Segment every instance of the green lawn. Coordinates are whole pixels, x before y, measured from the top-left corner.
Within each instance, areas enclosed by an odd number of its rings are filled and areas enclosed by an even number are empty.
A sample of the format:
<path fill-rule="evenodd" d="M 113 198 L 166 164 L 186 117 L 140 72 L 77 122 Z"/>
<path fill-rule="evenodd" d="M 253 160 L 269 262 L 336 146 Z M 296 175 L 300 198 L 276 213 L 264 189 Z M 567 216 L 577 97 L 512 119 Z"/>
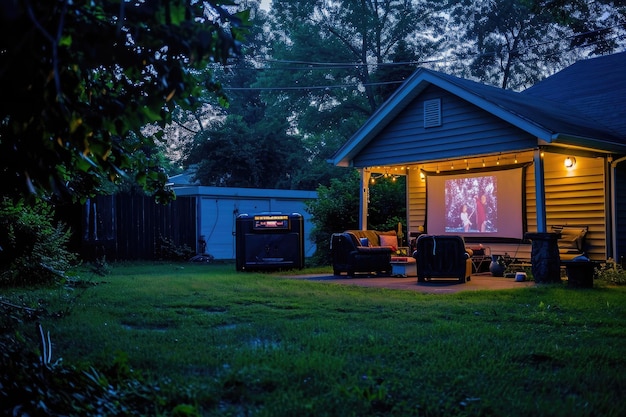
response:
<path fill-rule="evenodd" d="M 626 329 L 626 288 L 598 284 L 592 289 L 572 289 L 560 284 L 501 291 L 474 291 L 438 295 L 298 280 L 271 273 L 237 273 L 233 265 L 114 264 L 109 276 L 94 278 L 95 285 L 83 288 L 39 291 L 3 291 L 6 299 L 32 300 L 43 296 L 50 301 L 49 310 L 71 308 L 70 313 L 61 318 L 47 318 L 42 324 L 51 334 L 54 358 L 76 366 L 110 366 L 115 357 L 126 356 L 134 373 L 160 387 L 163 397 L 190 404 L 208 416 L 626 416 Z M 161 405 L 157 414 L 168 415 L 167 406 Z"/>

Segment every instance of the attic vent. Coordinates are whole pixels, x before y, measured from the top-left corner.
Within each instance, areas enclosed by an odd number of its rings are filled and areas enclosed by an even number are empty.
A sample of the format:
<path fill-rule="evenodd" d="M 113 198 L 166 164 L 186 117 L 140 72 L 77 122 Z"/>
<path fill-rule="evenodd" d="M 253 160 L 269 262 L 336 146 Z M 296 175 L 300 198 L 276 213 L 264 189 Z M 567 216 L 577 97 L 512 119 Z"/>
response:
<path fill-rule="evenodd" d="M 441 118 L 441 99 L 432 99 L 424 102 L 424 128 L 435 127 L 441 126 L 442 123 Z"/>

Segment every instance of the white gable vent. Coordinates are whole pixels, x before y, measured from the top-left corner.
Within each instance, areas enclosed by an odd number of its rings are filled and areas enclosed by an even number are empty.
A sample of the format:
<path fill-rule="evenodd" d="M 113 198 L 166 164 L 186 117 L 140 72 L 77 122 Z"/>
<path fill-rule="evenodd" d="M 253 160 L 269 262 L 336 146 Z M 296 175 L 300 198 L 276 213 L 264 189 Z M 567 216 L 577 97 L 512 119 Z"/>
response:
<path fill-rule="evenodd" d="M 441 99 L 433 99 L 424 101 L 424 128 L 435 127 L 441 126 L 442 122 L 441 117 Z"/>

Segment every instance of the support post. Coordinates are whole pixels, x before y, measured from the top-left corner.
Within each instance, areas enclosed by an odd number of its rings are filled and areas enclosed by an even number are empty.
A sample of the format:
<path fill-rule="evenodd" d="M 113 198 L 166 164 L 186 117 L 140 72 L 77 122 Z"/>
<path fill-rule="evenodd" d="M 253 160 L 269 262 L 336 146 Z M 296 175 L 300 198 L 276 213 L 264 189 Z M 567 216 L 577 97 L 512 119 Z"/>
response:
<path fill-rule="evenodd" d="M 359 222 L 361 230 L 367 230 L 368 205 L 369 203 L 369 183 L 371 176 L 371 170 L 368 168 L 363 168 L 360 170 L 361 178 L 360 201 L 360 205 Z"/>
<path fill-rule="evenodd" d="M 534 168 L 535 182 L 536 204 L 537 228 L 537 232 L 543 233 L 547 232 L 545 193 L 544 168 L 542 153 L 541 149 L 536 149 L 534 152 Z"/>

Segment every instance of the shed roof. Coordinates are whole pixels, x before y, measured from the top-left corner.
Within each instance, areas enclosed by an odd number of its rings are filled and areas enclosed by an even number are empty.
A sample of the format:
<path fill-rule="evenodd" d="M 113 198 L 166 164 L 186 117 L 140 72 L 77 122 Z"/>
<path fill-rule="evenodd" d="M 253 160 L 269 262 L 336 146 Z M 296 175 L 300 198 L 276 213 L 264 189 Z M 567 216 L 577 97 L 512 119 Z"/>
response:
<path fill-rule="evenodd" d="M 537 137 L 539 143 L 549 143 L 578 146 L 608 152 L 626 152 L 626 123 L 625 119 L 626 77 L 618 75 L 626 72 L 626 52 L 614 55 L 592 59 L 574 65 L 548 78 L 534 87 L 520 93 L 487 85 L 431 70 L 420 68 L 396 90 L 393 94 L 335 154 L 332 161 L 335 165 L 348 166 L 356 155 L 386 126 L 429 85 L 435 85 Z M 595 100 L 592 106 L 586 105 L 591 98 Z M 587 80 L 592 74 L 595 81 L 591 82 Z M 603 85 L 594 89 L 593 84 Z M 613 114 L 609 114 L 611 102 Z M 580 91 L 575 87 L 581 83 Z"/>

